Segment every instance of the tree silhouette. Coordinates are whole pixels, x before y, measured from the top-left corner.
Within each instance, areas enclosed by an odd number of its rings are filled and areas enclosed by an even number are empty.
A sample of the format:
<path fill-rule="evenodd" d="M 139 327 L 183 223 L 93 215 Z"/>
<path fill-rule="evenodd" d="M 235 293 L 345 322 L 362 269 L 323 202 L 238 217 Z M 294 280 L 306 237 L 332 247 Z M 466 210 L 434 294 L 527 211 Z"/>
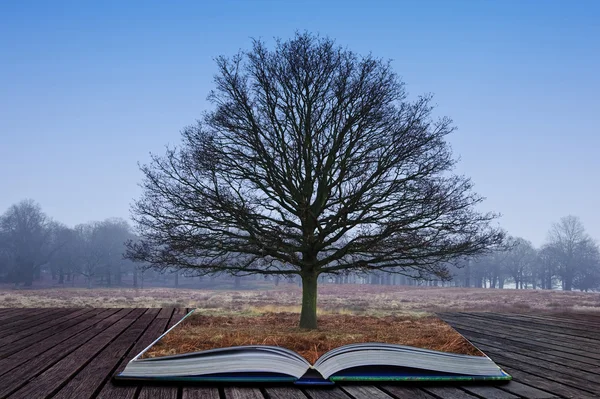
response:
<path fill-rule="evenodd" d="M 483 198 L 473 193 L 470 179 L 451 174 L 455 161 L 444 138 L 454 130 L 450 118 L 433 119 L 430 95 L 408 102 L 403 84 L 388 63 L 370 56 L 362 56 L 337 46 L 332 40 L 300 32 L 287 42 L 279 40 L 271 51 L 264 42 L 254 41 L 252 49 L 230 58 L 218 57 L 215 90 L 208 96 L 214 107 L 195 125 L 182 130 L 182 146 L 167 149 L 165 156 L 153 156 L 151 163 L 140 167 L 144 175 L 142 196 L 131 209 L 142 240 L 129 243 L 128 257 L 160 268 L 175 267 L 206 273 L 301 275 L 303 286 L 300 328 L 317 328 L 317 277 L 322 273 L 337 273 L 352 269 L 364 271 L 384 270 L 419 278 L 448 278 L 446 263 L 459 258 L 480 253 L 502 240 L 502 233 L 489 225 L 495 214 L 476 212 L 475 207 Z"/>

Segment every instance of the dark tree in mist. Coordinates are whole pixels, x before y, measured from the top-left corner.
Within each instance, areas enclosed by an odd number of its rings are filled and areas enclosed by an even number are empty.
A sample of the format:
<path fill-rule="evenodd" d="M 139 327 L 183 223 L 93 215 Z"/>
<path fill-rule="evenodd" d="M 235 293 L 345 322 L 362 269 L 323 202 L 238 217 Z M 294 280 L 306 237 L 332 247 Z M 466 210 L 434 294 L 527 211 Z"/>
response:
<path fill-rule="evenodd" d="M 530 275 L 536 261 L 537 253 L 531 242 L 520 237 L 511 237 L 507 239 L 507 245 L 511 248 L 506 251 L 503 262 L 505 269 L 514 280 L 516 289 L 523 289 L 526 282 L 526 277 Z"/>
<path fill-rule="evenodd" d="M 579 249 L 579 265 L 578 270 L 573 279 L 573 288 L 578 289 L 583 291 L 596 290 L 600 289 L 600 250 L 597 244 L 591 240 L 587 240 Z"/>
<path fill-rule="evenodd" d="M 563 290 L 571 291 L 573 288 L 590 289 L 598 288 L 600 263 L 600 258 L 597 245 L 586 232 L 581 220 L 575 216 L 570 215 L 562 218 L 556 223 L 552 227 L 549 233 L 547 248 L 557 266 L 557 271 L 561 278 Z"/>
<path fill-rule="evenodd" d="M 538 252 L 538 274 L 540 281 L 540 287 L 543 289 L 554 289 L 554 280 L 558 273 L 559 261 L 558 248 L 550 244 L 544 244 Z"/>
<path fill-rule="evenodd" d="M 51 231 L 52 224 L 50 220 L 44 213 L 39 205 L 32 200 L 24 200 L 11 206 L 4 214 L 0 215 L 0 236 L 2 251 L 5 255 L 6 262 L 11 265 L 11 273 L 16 284 L 22 282 L 26 286 L 31 286 L 35 276 L 41 265 L 47 262 L 50 256 L 56 248 L 51 248 Z"/>
<path fill-rule="evenodd" d="M 66 275 L 68 280 L 72 280 L 74 274 L 77 270 L 78 264 L 78 259 L 77 255 L 79 252 L 78 244 L 75 230 L 59 223 L 53 223 L 51 238 L 52 246 L 57 249 L 49 258 L 49 264 L 53 277 L 58 277 L 58 284 L 64 284 Z"/>
<path fill-rule="evenodd" d="M 95 224 L 95 232 L 94 237 L 97 250 L 101 255 L 102 278 L 107 286 L 111 286 L 115 283 L 120 286 L 122 275 L 126 268 L 129 269 L 131 262 L 123 257 L 125 250 L 125 242 L 133 237 L 130 226 L 125 220 L 117 218 L 111 218 Z"/>
<path fill-rule="evenodd" d="M 120 286 L 122 274 L 128 270 L 136 271 L 130 261 L 124 258 L 125 249 L 125 242 L 133 237 L 129 224 L 124 219 L 112 218 L 97 222 L 93 222 L 77 225 L 74 230 L 77 244 L 76 256 L 78 265 L 77 272 L 86 278 L 89 288 L 93 287 L 91 282 L 100 277 L 106 286 L 111 286 L 115 283 Z"/>
<path fill-rule="evenodd" d="M 368 56 L 361 56 L 335 45 L 332 40 L 299 33 L 290 41 L 277 41 L 274 50 L 256 40 L 251 50 L 231 58 L 217 58 L 216 89 L 208 96 L 214 107 L 199 123 L 183 130 L 181 147 L 168 149 L 164 156 L 154 156 L 151 164 L 143 166 L 143 195 L 131 209 L 142 239 L 129 245 L 128 257 L 160 268 L 175 267 L 206 273 L 301 275 L 303 287 L 300 327 L 317 328 L 317 277 L 322 273 L 340 273 L 348 270 L 393 272 L 419 278 L 448 278 L 446 262 L 480 253 L 501 240 L 503 235 L 489 224 L 495 215 L 474 210 L 483 199 L 472 192 L 470 179 L 451 174 L 455 163 L 445 137 L 454 130 L 449 118 L 433 119 L 430 95 L 409 102 L 400 78 L 392 71 L 390 63 Z"/>

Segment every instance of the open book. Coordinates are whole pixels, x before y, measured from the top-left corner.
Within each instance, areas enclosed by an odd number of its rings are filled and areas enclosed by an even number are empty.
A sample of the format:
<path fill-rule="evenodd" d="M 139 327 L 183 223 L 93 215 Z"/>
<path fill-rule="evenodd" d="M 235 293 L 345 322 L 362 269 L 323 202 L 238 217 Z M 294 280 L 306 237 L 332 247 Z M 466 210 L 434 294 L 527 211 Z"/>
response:
<path fill-rule="evenodd" d="M 290 382 L 298 384 L 330 384 L 343 381 L 451 381 L 510 380 L 510 376 L 485 355 L 477 350 L 478 355 L 452 353 L 388 343 L 369 342 L 346 344 L 323 353 L 312 365 L 305 357 L 289 349 L 271 345 L 245 345 L 208 349 L 184 353 L 164 354 L 157 350 L 163 340 L 179 328 L 179 334 L 189 338 L 184 347 L 190 347 L 190 343 L 195 339 L 192 332 L 183 333 L 187 318 L 191 316 L 191 312 L 128 363 L 124 371 L 114 378 L 121 380 L 156 380 L 210 382 Z M 454 333 L 471 345 L 453 329 Z M 176 341 L 181 343 L 181 337 Z"/>

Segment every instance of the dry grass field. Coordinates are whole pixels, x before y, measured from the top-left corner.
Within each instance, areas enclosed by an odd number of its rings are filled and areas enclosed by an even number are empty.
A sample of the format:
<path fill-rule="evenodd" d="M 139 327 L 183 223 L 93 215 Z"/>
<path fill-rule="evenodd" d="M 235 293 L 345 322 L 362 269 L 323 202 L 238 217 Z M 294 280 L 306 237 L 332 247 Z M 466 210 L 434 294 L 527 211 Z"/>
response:
<path fill-rule="evenodd" d="M 352 343 L 379 342 L 404 345 L 460 354 L 482 356 L 483 354 L 450 326 L 432 314 L 425 314 L 421 316 L 409 315 L 377 317 L 367 316 L 331 314 L 320 317 L 318 330 L 305 330 L 297 328 L 298 318 L 294 313 L 270 313 L 258 316 L 213 316 L 193 313 L 145 353 L 143 358 L 172 355 L 225 347 L 248 345 L 269 345 L 285 347 L 298 353 L 313 364 L 321 356 L 332 349 Z"/>
<path fill-rule="evenodd" d="M 419 312 L 462 311 L 531 312 L 551 313 L 562 312 L 600 312 L 600 293 L 569 292 L 534 290 L 510 290 L 391 286 L 361 285 L 339 285 L 330 284 L 319 287 L 319 314 L 362 314 L 380 316 Z M 61 288 L 26 290 L 7 288 L 0 288 L 0 307 L 182 307 L 199 308 L 202 313 L 213 315 L 247 314 L 254 315 L 275 312 L 299 313 L 300 308 L 301 288 L 292 284 L 282 284 L 269 290 L 228 291 L 224 290 L 196 290 L 163 288 L 131 289 L 109 289 Z"/>

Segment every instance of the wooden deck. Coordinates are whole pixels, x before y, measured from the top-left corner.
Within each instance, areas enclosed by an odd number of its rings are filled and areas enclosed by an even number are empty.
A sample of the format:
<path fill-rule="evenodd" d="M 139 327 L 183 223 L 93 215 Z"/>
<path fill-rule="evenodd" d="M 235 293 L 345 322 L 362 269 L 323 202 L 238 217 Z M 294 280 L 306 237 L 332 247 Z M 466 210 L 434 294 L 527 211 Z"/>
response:
<path fill-rule="evenodd" d="M 439 315 L 479 347 L 514 377 L 514 381 L 501 386 L 448 386 L 356 385 L 338 386 L 333 389 L 300 389 L 293 387 L 197 387 L 175 386 L 161 387 L 145 385 L 135 386 L 114 386 L 110 377 L 122 368 L 131 358 L 185 314 L 186 309 L 66 309 L 60 308 L 22 309 L 0 308 L 0 398 L 101 398 L 238 399 L 283 399 L 306 398 L 321 399 L 458 398 L 600 398 L 600 316 L 568 315 L 540 316 L 486 313 L 450 313 Z"/>

